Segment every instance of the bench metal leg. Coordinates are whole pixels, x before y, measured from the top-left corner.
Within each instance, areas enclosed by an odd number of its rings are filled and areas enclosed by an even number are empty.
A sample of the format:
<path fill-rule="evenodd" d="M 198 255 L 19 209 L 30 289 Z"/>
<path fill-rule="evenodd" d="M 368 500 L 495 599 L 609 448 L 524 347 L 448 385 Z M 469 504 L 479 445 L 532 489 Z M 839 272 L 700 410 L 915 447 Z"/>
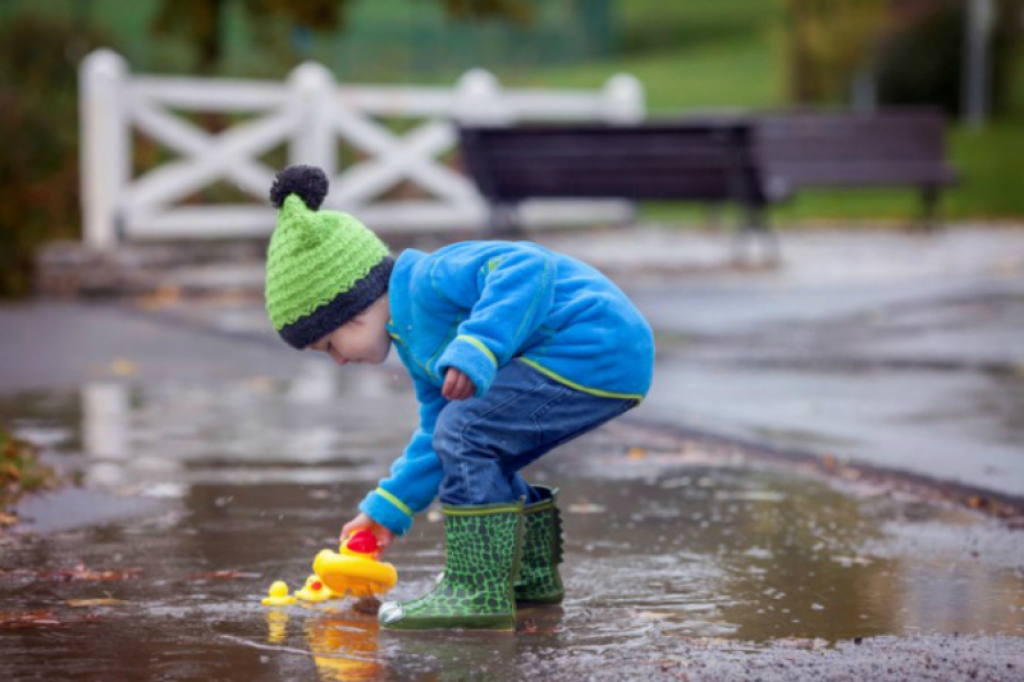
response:
<path fill-rule="evenodd" d="M 706 210 L 707 218 L 707 223 L 711 230 L 717 233 L 723 231 L 725 210 L 726 206 L 720 202 L 709 203 Z"/>
<path fill-rule="evenodd" d="M 491 207 L 490 232 L 493 237 L 508 238 L 521 237 L 523 233 L 517 204 L 512 204 L 502 203 L 500 204 L 495 204 Z"/>
<path fill-rule="evenodd" d="M 922 187 L 922 206 L 923 210 L 922 219 L 922 226 L 925 232 L 932 232 L 938 227 L 937 218 L 937 208 L 939 196 L 939 188 L 933 185 Z"/>
<path fill-rule="evenodd" d="M 765 207 L 757 204 L 746 204 L 742 206 L 744 221 L 737 234 L 734 243 L 734 262 L 739 263 L 748 262 L 752 263 L 757 261 L 756 254 L 758 244 L 762 244 L 763 264 L 775 266 L 779 261 L 779 249 L 777 237 L 767 221 Z M 747 243 L 754 244 L 750 251 L 751 259 L 746 258 L 746 247 Z"/>

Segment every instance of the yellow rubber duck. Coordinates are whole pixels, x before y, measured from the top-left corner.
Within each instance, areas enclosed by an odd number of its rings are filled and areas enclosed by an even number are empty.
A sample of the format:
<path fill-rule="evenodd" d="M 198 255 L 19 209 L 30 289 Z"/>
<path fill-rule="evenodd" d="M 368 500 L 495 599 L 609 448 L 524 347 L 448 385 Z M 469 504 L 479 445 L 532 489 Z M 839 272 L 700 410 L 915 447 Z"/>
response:
<path fill-rule="evenodd" d="M 285 582 L 279 580 L 272 583 L 268 591 L 268 596 L 262 599 L 262 604 L 266 606 L 285 606 L 294 604 L 296 600 L 294 596 L 289 595 L 289 588 Z"/>
<path fill-rule="evenodd" d="M 339 548 L 338 553 L 328 550 L 322 550 L 316 557 L 313 564 L 314 573 L 337 595 L 350 594 L 357 597 L 366 597 L 387 593 L 397 582 L 397 572 L 392 564 L 378 561 L 379 550 L 375 536 L 368 530 L 360 530 L 349 537 Z"/>
<path fill-rule="evenodd" d="M 312 574 L 306 580 L 304 587 L 295 591 L 295 597 L 302 601 L 316 603 L 338 598 L 345 596 L 336 593 L 327 586 L 316 574 Z"/>

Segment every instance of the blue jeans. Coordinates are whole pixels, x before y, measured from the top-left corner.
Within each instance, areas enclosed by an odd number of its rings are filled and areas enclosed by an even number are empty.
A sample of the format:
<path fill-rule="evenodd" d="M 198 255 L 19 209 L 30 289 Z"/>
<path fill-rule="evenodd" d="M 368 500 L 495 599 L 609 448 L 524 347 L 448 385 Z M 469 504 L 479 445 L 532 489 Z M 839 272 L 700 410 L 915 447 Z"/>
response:
<path fill-rule="evenodd" d="M 575 438 L 634 407 L 637 400 L 600 397 L 577 390 L 551 379 L 520 361 L 512 361 L 500 369 L 488 392 L 483 397 L 451 402 L 442 409 L 434 431 L 433 446 L 445 472 L 439 492 L 442 503 L 457 506 L 491 504 L 514 501 L 524 496 L 528 505 L 544 498 L 519 475 L 519 471 L 557 446 Z"/>

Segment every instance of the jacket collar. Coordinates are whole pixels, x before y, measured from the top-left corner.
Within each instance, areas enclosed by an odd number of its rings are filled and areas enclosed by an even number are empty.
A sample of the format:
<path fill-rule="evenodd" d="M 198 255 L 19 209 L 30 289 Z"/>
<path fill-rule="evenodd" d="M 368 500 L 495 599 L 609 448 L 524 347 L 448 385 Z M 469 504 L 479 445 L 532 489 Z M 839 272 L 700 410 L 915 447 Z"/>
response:
<path fill-rule="evenodd" d="M 391 318 L 387 326 L 390 334 L 401 336 L 410 322 L 412 305 L 410 287 L 414 267 L 427 255 L 423 252 L 415 249 L 407 249 L 400 254 L 396 260 L 390 277 L 388 293 Z"/>

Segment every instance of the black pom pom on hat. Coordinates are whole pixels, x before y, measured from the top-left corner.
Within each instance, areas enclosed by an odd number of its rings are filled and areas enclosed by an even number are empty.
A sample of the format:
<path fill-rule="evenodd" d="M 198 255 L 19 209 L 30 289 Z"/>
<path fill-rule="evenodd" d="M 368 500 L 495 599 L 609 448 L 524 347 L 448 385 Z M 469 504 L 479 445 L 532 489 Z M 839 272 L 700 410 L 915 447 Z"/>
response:
<path fill-rule="evenodd" d="M 289 195 L 294 194 L 298 196 L 310 210 L 318 210 L 328 192 L 329 182 L 325 173 L 320 168 L 306 165 L 292 165 L 278 173 L 273 184 L 270 189 L 270 201 L 275 207 L 280 209 Z"/>

